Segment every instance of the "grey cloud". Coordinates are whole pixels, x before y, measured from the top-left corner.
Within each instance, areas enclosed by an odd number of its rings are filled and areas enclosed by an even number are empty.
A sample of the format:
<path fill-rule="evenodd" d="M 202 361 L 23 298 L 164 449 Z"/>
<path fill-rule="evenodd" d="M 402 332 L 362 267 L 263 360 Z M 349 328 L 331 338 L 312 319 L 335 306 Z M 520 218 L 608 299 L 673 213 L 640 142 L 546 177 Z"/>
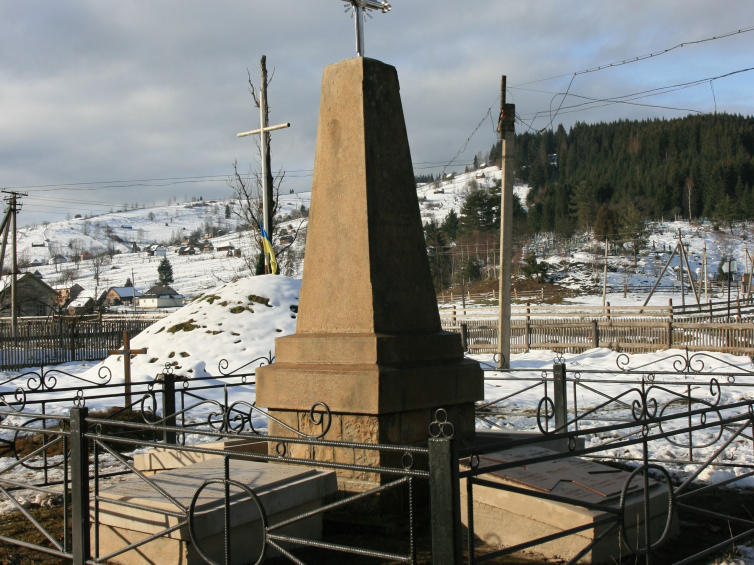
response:
<path fill-rule="evenodd" d="M 0 5 L 0 186 L 228 173 L 234 159 L 247 166 L 253 154 L 253 141 L 236 139 L 235 133 L 256 126 L 258 118 L 246 88 L 246 67 L 258 82 L 258 58 L 264 53 L 276 71 L 271 88 L 272 121 L 291 121 L 293 128 L 273 135 L 275 163 L 291 169 L 312 168 L 322 67 L 353 55 L 353 24 L 338 0 L 251 0 L 244 2 L 70 0 L 66 2 L 1 0 Z M 367 21 L 367 54 L 397 66 L 414 161 L 436 161 L 453 156 L 498 94 L 500 74 L 506 73 L 511 85 L 572 71 L 754 24 L 754 10 L 749 3 L 641 0 L 628 3 L 585 1 L 547 2 L 428 0 L 393 0 L 393 12 Z M 572 92 L 600 98 L 713 75 L 749 65 L 754 39 L 754 33 L 685 49 L 661 58 L 576 78 Z M 229 190 L 222 183 L 94 192 L 91 199 L 118 203 L 163 201 L 174 195 L 225 196 Z M 582 113 L 564 114 L 555 121 L 567 127 L 575 122 L 680 115 L 672 111 L 624 106 L 612 106 Z M 750 113 L 752 78 L 745 75 L 717 85 L 719 109 Z M 665 96 L 657 103 L 711 110 L 711 93 L 701 87 Z M 520 114 L 548 108 L 552 94 L 512 90 Z M 489 122 L 479 130 L 464 156 L 488 149 L 495 139 Z M 530 85 L 538 90 L 561 92 L 568 84 L 567 78 Z M 308 188 L 309 178 L 291 178 L 286 186 L 300 191 Z M 43 217 L 29 208 L 24 220 Z"/>

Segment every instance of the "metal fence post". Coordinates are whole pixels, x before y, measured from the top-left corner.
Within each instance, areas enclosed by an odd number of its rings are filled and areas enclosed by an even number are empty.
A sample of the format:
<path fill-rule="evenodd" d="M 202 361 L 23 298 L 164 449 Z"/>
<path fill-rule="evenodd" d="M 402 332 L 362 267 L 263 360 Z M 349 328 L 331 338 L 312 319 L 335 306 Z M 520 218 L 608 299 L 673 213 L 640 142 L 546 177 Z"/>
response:
<path fill-rule="evenodd" d="M 461 565 L 463 557 L 462 552 L 462 530 L 460 500 L 459 460 L 457 440 L 445 438 L 430 438 L 428 442 L 429 454 L 432 563 L 434 565 Z"/>
<path fill-rule="evenodd" d="M 171 372 L 161 374 L 163 391 L 162 398 L 162 405 L 164 422 L 164 426 L 176 427 L 175 406 L 175 375 Z M 164 430 L 163 435 L 163 439 L 166 444 L 176 444 L 176 432 Z"/>
<path fill-rule="evenodd" d="M 71 479 L 71 520 L 73 565 L 86 565 L 90 554 L 90 524 L 89 491 L 89 450 L 88 441 L 84 434 L 88 432 L 86 420 L 88 413 L 88 407 L 72 408 L 70 412 L 70 443 L 71 453 L 70 457 Z"/>
<path fill-rule="evenodd" d="M 566 365 L 563 363 L 553 363 L 554 387 L 554 400 L 555 422 L 555 427 L 558 432 L 566 432 L 567 416 L 567 399 L 566 376 Z"/>

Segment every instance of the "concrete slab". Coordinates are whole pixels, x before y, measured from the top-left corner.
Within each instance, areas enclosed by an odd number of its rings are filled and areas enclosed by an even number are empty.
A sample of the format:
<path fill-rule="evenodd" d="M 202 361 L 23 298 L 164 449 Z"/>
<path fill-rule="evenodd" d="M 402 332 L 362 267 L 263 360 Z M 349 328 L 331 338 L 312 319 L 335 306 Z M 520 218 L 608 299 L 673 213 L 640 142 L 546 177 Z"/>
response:
<path fill-rule="evenodd" d="M 183 522 L 185 518 L 166 516 L 162 511 L 184 512 L 150 485 L 159 486 L 187 510 L 195 493 L 205 480 L 223 477 L 223 459 L 215 459 L 160 473 L 146 481 L 135 477 L 100 491 L 99 516 L 95 521 L 93 501 L 90 510 L 93 531 L 98 527 L 99 556 L 107 555 L 130 544 Z M 230 475 L 232 479 L 248 486 L 257 494 L 271 525 L 320 507 L 326 498 L 338 490 L 335 472 L 288 465 L 278 465 L 246 461 L 230 460 Z M 122 565 L 193 564 L 204 563 L 191 542 L 188 526 L 184 525 L 173 532 L 114 558 L 110 561 Z M 261 550 L 261 518 L 257 506 L 240 490 L 232 488 L 230 502 L 232 564 L 255 562 Z M 205 488 L 198 499 L 194 521 L 195 529 L 201 548 L 219 562 L 223 562 L 224 527 L 223 484 L 212 484 Z M 280 529 L 280 533 L 315 540 L 321 538 L 322 518 L 317 515 Z M 119 505 L 116 500 L 140 506 L 136 508 Z M 93 550 L 97 541 L 92 531 Z"/>
<path fill-rule="evenodd" d="M 594 523 L 612 516 L 609 512 L 588 509 L 571 504 L 552 501 L 474 484 L 474 532 L 476 537 L 488 544 L 502 548 L 513 546 L 580 526 Z M 530 490 L 618 508 L 621 490 L 630 473 L 579 458 L 568 458 L 489 473 L 480 478 Z M 529 552 L 548 558 L 570 560 L 611 525 L 604 525 L 533 547 Z M 637 524 L 639 524 L 639 546 L 644 544 L 643 480 L 636 476 L 628 492 L 625 517 L 627 534 L 632 544 L 637 546 Z M 655 541 L 659 539 L 666 524 L 668 501 L 667 487 L 650 479 L 650 535 Z M 538 446 L 524 446 L 480 457 L 480 469 L 503 462 L 518 461 L 551 454 L 555 451 Z M 619 534 L 617 529 L 595 546 L 580 562 L 597 564 L 612 563 L 628 550 L 620 547 Z M 467 526 L 468 517 L 466 496 L 462 496 L 462 520 Z M 461 492 L 466 492 L 464 479 Z M 673 535 L 678 528 L 676 519 L 675 523 Z"/>
<path fill-rule="evenodd" d="M 191 465 L 214 459 L 222 459 L 222 455 L 182 451 L 166 447 L 162 448 L 150 449 L 147 453 L 134 455 L 134 467 L 148 475 Z M 205 449 L 220 450 L 244 453 L 257 453 L 266 455 L 268 451 L 267 442 L 261 437 L 259 438 L 242 438 L 224 439 L 220 441 L 197 444 L 192 446 Z"/>

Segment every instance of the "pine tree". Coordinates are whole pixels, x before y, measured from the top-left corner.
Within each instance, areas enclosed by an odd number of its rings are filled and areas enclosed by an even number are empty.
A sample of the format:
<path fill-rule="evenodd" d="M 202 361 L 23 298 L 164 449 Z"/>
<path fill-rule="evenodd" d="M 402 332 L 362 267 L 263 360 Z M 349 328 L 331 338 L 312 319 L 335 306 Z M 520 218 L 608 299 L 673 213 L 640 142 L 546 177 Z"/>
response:
<path fill-rule="evenodd" d="M 471 235 L 476 232 L 483 233 L 494 231 L 497 222 L 499 225 L 499 199 L 482 190 L 475 190 L 468 195 L 464 204 L 461 209 L 461 215 L 459 223 L 459 232 L 464 235 Z"/>
<path fill-rule="evenodd" d="M 479 169 L 479 160 L 477 156 L 475 154 L 473 161 L 473 169 L 475 170 Z"/>
<path fill-rule="evenodd" d="M 229 204 L 226 204 L 225 209 L 225 218 L 228 219 L 230 218 L 231 214 L 231 209 Z"/>
<path fill-rule="evenodd" d="M 594 226 L 594 236 L 600 241 L 604 241 L 608 240 L 615 241 L 618 235 L 619 221 L 617 213 L 611 208 L 607 204 L 603 204 L 597 214 Z"/>
<path fill-rule="evenodd" d="M 130 277 L 128 277 L 126 281 L 124 286 L 127 287 L 133 287 L 133 285 L 132 281 Z"/>
<path fill-rule="evenodd" d="M 459 220 L 457 215 L 454 209 L 451 209 L 442 224 L 441 229 L 444 233 L 447 240 L 452 242 L 456 240 L 459 227 Z"/>
<path fill-rule="evenodd" d="M 159 265 L 157 269 L 159 284 L 163 285 L 167 285 L 174 282 L 172 266 L 170 262 L 167 258 L 163 258 Z"/>
<path fill-rule="evenodd" d="M 545 261 L 538 262 L 534 253 L 530 251 L 525 258 L 521 266 L 521 273 L 528 279 L 535 278 L 537 282 L 547 282 L 547 275 L 548 265 Z"/>

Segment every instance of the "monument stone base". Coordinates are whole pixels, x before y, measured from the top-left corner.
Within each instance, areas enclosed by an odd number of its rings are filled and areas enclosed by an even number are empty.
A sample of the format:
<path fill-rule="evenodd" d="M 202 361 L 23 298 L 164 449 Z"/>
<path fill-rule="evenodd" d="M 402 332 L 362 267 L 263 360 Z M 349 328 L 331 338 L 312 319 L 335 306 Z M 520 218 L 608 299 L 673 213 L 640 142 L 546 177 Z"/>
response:
<path fill-rule="evenodd" d="M 138 509 L 104 501 L 99 502 L 99 516 L 95 519 L 93 500 L 90 508 L 92 555 L 98 542 L 99 558 L 179 524 L 185 518 L 165 515 L 164 511 L 181 512 L 172 502 L 137 476 L 100 491 L 101 498 L 138 505 Z M 289 465 L 278 465 L 248 461 L 230 460 L 230 478 L 246 485 L 258 496 L 271 525 L 319 508 L 338 490 L 334 472 Z M 126 565 L 205 564 L 192 542 L 187 525 L 148 543 L 111 558 L 108 562 Z M 232 563 L 240 565 L 256 561 L 261 551 L 261 520 L 258 508 L 245 493 L 231 486 L 230 513 Z M 196 536 L 202 550 L 218 562 L 224 562 L 224 508 L 222 484 L 210 484 L 202 492 L 198 500 L 194 520 Z M 223 459 L 214 459 L 178 469 L 159 473 L 148 479 L 188 508 L 197 489 L 208 479 L 223 478 Z M 277 533 L 312 540 L 322 539 L 322 516 L 318 514 L 280 529 Z M 268 557 L 276 553 L 268 547 Z"/>
<path fill-rule="evenodd" d="M 543 499 L 475 484 L 473 488 L 473 514 L 475 538 L 497 548 L 509 547 L 616 516 L 611 513 Z M 485 479 L 535 491 L 550 493 L 591 503 L 619 508 L 620 492 L 630 473 L 578 458 L 568 458 L 500 471 L 483 475 Z M 608 530 L 612 524 L 606 524 L 532 547 L 525 551 L 545 558 L 569 561 L 601 534 Z M 633 547 L 644 547 L 644 537 L 643 478 L 639 476 L 634 478 L 626 500 L 625 520 L 628 539 Z M 650 535 L 653 543 L 659 540 L 665 528 L 669 504 L 667 487 L 650 479 Z M 578 563 L 613 564 L 629 552 L 622 546 L 617 528 L 591 549 Z M 554 451 L 537 446 L 525 446 L 480 457 L 480 468 L 500 462 L 506 462 L 550 454 Z M 464 526 L 468 526 L 468 505 L 466 496 L 461 496 L 461 515 Z M 680 529 L 675 519 L 670 535 L 676 535 Z M 462 479 L 461 492 L 466 493 L 466 479 Z M 637 541 L 637 522 L 639 528 Z"/>

